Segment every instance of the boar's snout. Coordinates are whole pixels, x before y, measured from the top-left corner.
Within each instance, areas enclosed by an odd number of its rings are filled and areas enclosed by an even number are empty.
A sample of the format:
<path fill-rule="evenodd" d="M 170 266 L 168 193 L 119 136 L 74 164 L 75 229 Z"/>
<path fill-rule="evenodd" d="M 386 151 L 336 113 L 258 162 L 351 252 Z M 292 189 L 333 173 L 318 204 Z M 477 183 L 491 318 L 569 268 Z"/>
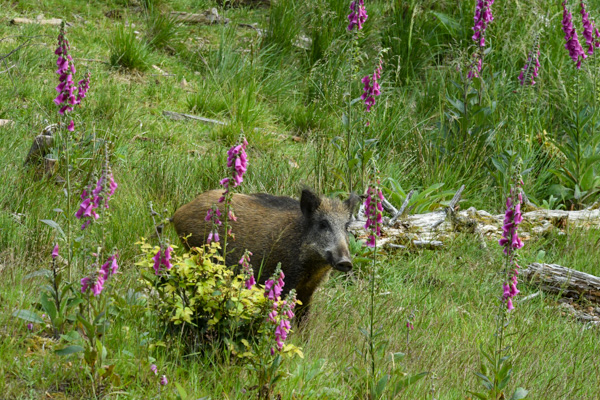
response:
<path fill-rule="evenodd" d="M 353 266 L 351 261 L 348 257 L 343 257 L 333 264 L 333 267 L 338 270 L 343 272 L 347 272 L 351 270 Z"/>

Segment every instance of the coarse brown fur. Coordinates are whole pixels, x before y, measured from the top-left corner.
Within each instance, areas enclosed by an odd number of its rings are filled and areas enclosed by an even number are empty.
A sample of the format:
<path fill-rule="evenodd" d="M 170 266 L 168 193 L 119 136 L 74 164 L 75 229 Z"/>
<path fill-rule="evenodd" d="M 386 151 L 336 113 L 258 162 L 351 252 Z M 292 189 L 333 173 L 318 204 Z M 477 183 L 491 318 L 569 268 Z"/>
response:
<path fill-rule="evenodd" d="M 236 265 L 246 248 L 253 253 L 251 260 L 257 281 L 263 282 L 271 276 L 280 262 L 285 276 L 284 295 L 292 289 L 296 289 L 298 298 L 304 305 L 308 305 L 314 291 L 328 274 L 332 267 L 346 272 L 352 267 L 346 230 L 350 217 L 359 200 L 358 196 L 354 195 L 344 202 L 334 199 L 318 196 L 308 190 L 303 190 L 300 201 L 287 197 L 281 197 L 264 194 L 233 194 L 232 206 L 238 221 L 229 221 L 235 238 L 228 238 L 226 260 L 229 265 Z M 223 219 L 225 215 L 224 205 L 218 203 L 223 191 L 213 190 L 199 195 L 191 202 L 178 209 L 172 218 L 178 235 L 183 238 L 191 234 L 184 243 L 188 247 L 196 247 L 204 245 L 213 225 L 205 220 L 208 211 L 214 204 L 218 204 Z M 223 238 L 224 233 L 222 225 L 219 231 L 219 237 Z"/>

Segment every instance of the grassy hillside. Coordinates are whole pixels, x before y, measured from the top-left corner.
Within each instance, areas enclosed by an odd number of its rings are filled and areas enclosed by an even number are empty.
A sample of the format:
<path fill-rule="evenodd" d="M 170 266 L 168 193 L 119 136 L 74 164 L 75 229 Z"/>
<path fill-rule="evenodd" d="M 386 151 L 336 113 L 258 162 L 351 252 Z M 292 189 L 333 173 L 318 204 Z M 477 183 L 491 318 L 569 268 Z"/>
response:
<path fill-rule="evenodd" d="M 73 282 L 89 274 L 94 242 L 119 251 L 120 273 L 114 277 L 110 327 L 103 339 L 122 384 L 99 386 L 98 398 L 177 398 L 176 382 L 193 398 L 249 398 L 255 375 L 216 348 L 189 354 L 176 336 L 164 338 L 158 318 L 144 303 L 147 294 L 140 280 L 140 237 L 150 238 L 154 231 L 148 203 L 168 216 L 199 193 L 216 188 L 227 173 L 227 151 L 243 132 L 248 141 L 249 168 L 240 192 L 262 192 L 297 197 L 302 187 L 311 187 L 324 194 L 339 195 L 349 190 L 348 157 L 354 166 L 350 175 L 356 192 L 366 189 L 361 175 L 372 156 L 378 166 L 385 195 L 399 206 L 408 190 L 429 191 L 415 211 L 428 212 L 446 203 L 461 185 L 466 185 L 461 206 L 502 213 L 517 156 L 523 160 L 523 190 L 536 205 L 547 208 L 581 209 L 598 201 L 600 124 L 596 117 L 598 51 L 584 60 L 579 71 L 564 46 L 561 2 L 507 0 L 493 3 L 494 20 L 488 26 L 481 78 L 466 78 L 476 47 L 471 38 L 475 1 L 425 0 L 367 1 L 368 18 L 357 40 L 346 30 L 349 0 L 277 1 L 266 7 L 223 7 L 210 0 L 27 1 L 6 2 L 0 11 L 0 118 L 15 121 L 0 128 L 0 316 L 0 399 L 94 398 L 80 353 L 61 357 L 52 352 L 66 343 L 53 341 L 44 323 L 28 331 L 26 322 L 11 316 L 16 310 L 37 308 L 43 280 L 25 276 L 49 265 L 53 244 L 68 248 L 57 232 L 40 220 L 54 220 L 65 229 L 72 226 Z M 430 373 L 398 396 L 407 399 L 465 399 L 469 390 L 479 390 L 480 345 L 492 340 L 501 287 L 502 249 L 492 240 L 484 250 L 478 241 L 466 235 L 446 244 L 442 251 L 382 252 L 375 267 L 357 263 L 353 277 L 336 273 L 317 291 L 308 324 L 289 338 L 305 355 L 281 366 L 289 375 L 276 386 L 283 399 L 360 398 L 358 384 L 369 369 L 362 329 L 369 325 L 369 276 L 375 273 L 375 324 L 388 354 L 403 352 L 402 368 L 411 374 L 426 371 Z M 576 322 L 563 312 L 554 297 L 542 295 L 518 304 L 508 327 L 514 371 L 509 387 L 526 386 L 532 399 L 600 399 L 599 330 Z M 75 121 L 68 173 L 63 141 L 52 150 L 59 163 L 56 175 L 69 179 L 69 185 L 22 165 L 32 141 L 43 128 L 60 120 L 55 102 L 57 26 L 8 24 L 15 17 L 35 18 L 41 14 L 70 22 L 66 29 L 79 80 L 89 71 L 92 78 L 88 95 L 70 116 Z M 520 253 L 522 266 L 534 261 L 552 262 L 600 276 L 598 229 L 552 234 L 526 242 Z M 78 223 L 72 216 L 91 172 L 103 167 L 105 147 L 118 188 L 106 217 L 80 241 Z M 368 114 L 361 100 L 347 104 L 363 94 L 362 76 L 373 74 L 382 53 L 381 94 Z M 165 16 L 171 11 L 198 13 L 215 6 L 229 24 L 179 24 Z M 518 76 L 537 40 L 540 66 L 535 86 L 520 86 Z M 185 113 L 222 121 L 225 125 L 170 119 L 162 111 Z M 169 379 L 169 384 L 161 388 L 148 367 L 153 361 Z M 569 4 L 580 40 L 584 42 L 578 4 Z M 590 17 L 600 21 L 600 1 L 587 2 Z M 173 228 L 167 227 L 164 235 L 173 243 L 179 243 Z M 537 291 L 536 287 L 521 286 L 522 297 Z M 352 127 L 351 144 L 347 146 L 347 126 Z M 411 319 L 415 329 L 407 332 L 406 320 Z"/>

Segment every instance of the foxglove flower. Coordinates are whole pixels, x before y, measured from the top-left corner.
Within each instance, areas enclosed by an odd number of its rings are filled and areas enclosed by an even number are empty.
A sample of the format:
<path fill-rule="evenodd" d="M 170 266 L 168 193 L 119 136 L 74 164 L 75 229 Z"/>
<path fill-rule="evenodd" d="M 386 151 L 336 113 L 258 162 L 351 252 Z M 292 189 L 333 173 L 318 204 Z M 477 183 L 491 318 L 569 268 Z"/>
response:
<path fill-rule="evenodd" d="M 58 244 L 56 244 L 51 254 L 53 259 L 56 259 L 58 257 L 59 253 L 59 248 Z"/>
<path fill-rule="evenodd" d="M 365 226 L 365 228 L 369 233 L 366 245 L 369 247 L 376 247 L 376 238 L 381 236 L 382 216 L 383 207 L 382 203 L 384 199 L 381 189 L 378 187 L 379 181 L 377 178 L 377 185 L 370 185 L 368 189 L 367 196 L 365 203 L 365 211 L 367 219 Z"/>
<path fill-rule="evenodd" d="M 109 209 L 109 202 L 112 196 L 115 192 L 118 186 L 114 179 L 111 169 L 107 161 L 100 177 L 96 182 L 95 185 L 90 184 L 88 187 L 84 189 L 81 195 L 82 202 L 81 202 L 78 210 L 75 214 L 77 219 L 83 219 L 84 222 L 81 228 L 82 230 L 89 226 L 93 220 L 97 220 L 100 216 L 96 211 L 102 203 L 105 209 Z"/>
<path fill-rule="evenodd" d="M 116 253 L 108 257 L 107 261 L 101 266 L 100 270 L 104 280 L 106 281 L 109 277 L 109 276 L 113 275 L 117 272 L 118 268 L 117 257 L 118 259 L 118 254 Z"/>
<path fill-rule="evenodd" d="M 269 280 L 265 281 L 265 286 L 264 297 L 265 297 L 272 301 L 278 301 L 280 298 L 283 289 L 285 276 L 279 264 L 274 273 Z"/>
<path fill-rule="evenodd" d="M 27 325 L 27 329 L 30 331 L 33 331 L 33 325 L 32 323 L 28 323 Z"/>
<path fill-rule="evenodd" d="M 103 274 L 96 271 L 91 276 L 82 278 L 81 281 L 81 291 L 84 295 L 90 288 L 94 296 L 98 296 L 102 292 L 105 281 L 103 277 Z"/>
<path fill-rule="evenodd" d="M 539 50 L 539 45 L 537 45 L 537 50 L 532 50 L 529 54 L 527 62 L 523 68 L 518 78 L 522 87 L 527 81 L 532 86 L 536 84 L 534 78 L 538 77 L 538 73 L 540 65 L 539 60 L 540 53 Z"/>
<path fill-rule="evenodd" d="M 291 321 L 294 316 L 293 310 L 296 303 L 296 291 L 292 289 L 284 301 L 282 303 L 282 308 L 279 321 L 269 315 L 269 320 L 276 325 L 275 332 L 275 343 L 278 350 L 281 351 L 291 329 Z M 273 356 L 274 350 L 272 347 L 271 353 Z"/>
<path fill-rule="evenodd" d="M 212 221 L 212 227 L 210 232 L 207 238 L 207 242 L 209 245 L 212 241 L 217 242 L 220 240 L 218 232 L 218 227 L 222 225 L 222 222 L 218 219 L 222 215 L 219 209 L 215 204 L 208 211 L 204 221 L 208 221 L 206 222 Z"/>
<path fill-rule="evenodd" d="M 252 254 L 250 251 L 246 250 L 243 255 L 239 262 L 242 267 L 243 272 L 245 276 L 245 285 L 246 289 L 250 290 L 256 283 L 255 279 L 253 275 L 253 271 L 252 267 L 250 263 L 250 257 Z"/>
<path fill-rule="evenodd" d="M 247 170 L 248 161 L 247 158 L 246 150 L 248 143 L 246 139 L 242 137 L 242 143 L 234 146 L 228 150 L 227 154 L 228 154 L 227 166 L 231 172 L 231 176 L 225 178 L 220 181 L 221 185 L 226 189 L 219 201 L 219 203 L 223 203 L 230 192 L 230 187 L 234 188 L 240 185 L 243 181 L 243 176 Z"/>
<path fill-rule="evenodd" d="M 90 73 L 88 72 L 87 77 L 78 82 L 77 91 L 77 95 L 75 95 L 75 89 L 74 76 L 76 72 L 72 57 L 69 53 L 70 49 L 69 42 L 65 35 L 65 24 L 62 23 L 59 31 L 58 42 L 58 46 L 54 53 L 58 56 L 57 63 L 57 68 L 56 72 L 59 76 L 59 85 L 54 89 L 59 93 L 54 100 L 55 105 L 60 106 L 59 114 L 64 115 L 69 112 L 73 111 L 75 105 L 81 104 L 81 100 L 86 97 L 86 94 L 89 88 L 90 78 Z M 74 122 L 72 119 L 67 126 L 68 131 L 74 131 Z"/>
<path fill-rule="evenodd" d="M 363 93 L 360 98 L 365 101 L 366 111 L 369 112 L 375 103 L 375 96 L 379 96 L 381 94 L 380 90 L 380 86 L 378 82 L 381 76 L 382 68 L 382 61 L 380 58 L 379 64 L 372 76 L 373 77 L 366 76 L 361 80 L 364 85 L 363 89 Z"/>
<path fill-rule="evenodd" d="M 171 246 L 167 246 L 163 251 L 163 247 L 161 246 L 156 254 L 153 258 L 154 263 L 153 267 L 155 271 L 155 275 L 161 275 L 163 270 L 170 270 L 172 267 L 170 260 L 173 256 L 171 254 L 173 250 Z"/>
<path fill-rule="evenodd" d="M 582 61 L 587 57 L 578 39 L 577 33 L 573 26 L 572 18 L 572 14 L 567 8 L 567 4 L 566 0 L 563 3 L 563 13 L 562 28 L 565 34 L 565 41 L 566 39 L 565 47 L 569 52 L 569 54 L 573 61 L 576 62 L 576 68 L 580 70 Z"/>
<path fill-rule="evenodd" d="M 153 372 L 155 376 L 156 375 L 158 374 L 157 366 L 154 364 L 153 363 L 150 367 L 151 372 Z"/>
<path fill-rule="evenodd" d="M 161 375 L 163 376 L 161 377 L 159 382 L 161 386 L 164 386 L 168 384 L 168 381 L 166 376 L 165 375 Z"/>
<path fill-rule="evenodd" d="M 351 2 L 350 7 L 351 12 L 348 16 L 349 23 L 348 27 L 348 31 L 352 31 L 356 26 L 358 31 L 363 28 L 363 25 L 368 17 L 364 3 L 364 0 L 355 0 Z"/>
<path fill-rule="evenodd" d="M 485 47 L 485 33 L 490 23 L 494 20 L 491 8 L 495 0 L 477 0 L 474 18 L 473 34 L 472 39 L 481 50 Z M 475 58 L 469 67 L 469 70 L 467 74 L 467 79 L 472 79 L 480 76 L 483 64 L 482 56 L 481 55 L 482 51 L 479 51 L 472 55 Z"/>
<path fill-rule="evenodd" d="M 476 5 L 476 9 L 474 17 L 474 21 L 475 23 L 473 27 L 474 34 L 471 39 L 477 43 L 478 43 L 479 47 L 485 47 L 485 32 L 489 24 L 494 19 L 492 14 L 491 7 L 495 0 L 478 0 Z"/>
<path fill-rule="evenodd" d="M 514 268 L 507 272 L 507 279 L 503 284 L 503 290 L 502 301 L 506 303 L 507 310 L 512 310 L 514 307 L 511 299 L 521 292 L 517 289 L 518 279 L 517 280 L 519 266 L 517 262 L 516 250 L 523 248 L 523 243 L 518 234 L 518 225 L 522 222 L 523 218 L 521 212 L 522 195 L 520 186 L 522 181 L 518 176 L 517 183 L 511 190 L 506 202 L 506 209 L 503 227 L 502 228 L 503 232 L 502 237 L 499 242 L 500 246 L 504 247 L 504 252 L 507 258 L 508 265 L 514 265 Z"/>

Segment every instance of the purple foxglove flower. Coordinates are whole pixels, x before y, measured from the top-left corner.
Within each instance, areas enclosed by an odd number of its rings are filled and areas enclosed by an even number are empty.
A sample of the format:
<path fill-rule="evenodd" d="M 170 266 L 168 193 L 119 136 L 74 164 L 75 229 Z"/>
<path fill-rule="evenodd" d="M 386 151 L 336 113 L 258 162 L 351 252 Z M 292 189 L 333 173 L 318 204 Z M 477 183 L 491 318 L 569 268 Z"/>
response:
<path fill-rule="evenodd" d="M 511 297 L 510 299 L 509 297 L 507 300 L 507 307 L 508 311 L 513 310 L 514 308 L 512 301 Z"/>
<path fill-rule="evenodd" d="M 349 23 L 348 27 L 348 31 L 352 31 L 357 26 L 357 30 L 361 30 L 368 16 L 366 12 L 366 8 L 364 5 L 364 0 L 355 0 L 351 2 L 350 7 L 351 12 L 348 16 Z"/>
<path fill-rule="evenodd" d="M 33 325 L 32 323 L 28 323 L 27 325 L 27 329 L 30 331 L 33 331 Z"/>
<path fill-rule="evenodd" d="M 74 132 L 74 122 L 75 121 L 71 120 L 67 128 L 68 130 L 72 132 L 73 130 Z"/>
<path fill-rule="evenodd" d="M 493 21 L 493 17 L 491 7 L 495 0 L 478 0 L 476 5 L 476 9 L 474 17 L 474 24 L 473 28 L 474 34 L 471 39 L 477 43 L 478 43 L 479 47 L 485 47 L 485 32 L 489 24 L 489 23 Z"/>
<path fill-rule="evenodd" d="M 276 323 L 276 316 L 278 315 L 277 311 L 273 310 L 268 315 L 269 320 L 274 323 Z"/>
<path fill-rule="evenodd" d="M 528 59 L 521 72 L 518 78 L 522 87 L 527 81 L 532 87 L 536 83 L 534 79 L 538 76 L 539 66 L 540 68 L 539 58 L 540 54 L 539 49 L 539 44 L 535 44 L 538 50 L 536 52 L 535 47 L 529 54 Z"/>
<path fill-rule="evenodd" d="M 563 30 L 565 34 L 565 47 L 569 52 L 569 54 L 573 61 L 576 62 L 576 68 L 580 70 L 582 61 L 587 57 L 578 39 L 577 33 L 573 26 L 572 19 L 572 15 L 567 8 L 565 0 L 563 3 L 563 21 L 562 19 Z"/>
<path fill-rule="evenodd" d="M 150 367 L 151 372 L 152 372 L 156 375 L 158 374 L 158 370 L 156 365 L 154 364 L 153 363 Z"/>
<path fill-rule="evenodd" d="M 254 276 L 251 275 L 245 282 L 246 289 L 250 290 L 256 283 Z"/>
<path fill-rule="evenodd" d="M 583 36 L 585 38 L 588 49 L 587 53 L 592 56 L 595 45 L 594 47 L 594 35 L 593 37 L 594 29 L 594 23 L 590 19 L 588 14 L 585 8 L 585 3 L 581 0 L 580 5 L 581 9 L 582 21 L 584 27 Z"/>
<path fill-rule="evenodd" d="M 164 386 L 168 384 L 168 381 L 166 376 L 165 375 L 162 375 L 161 379 L 160 377 L 160 385 Z"/>
<path fill-rule="evenodd" d="M 59 252 L 59 248 L 58 244 L 56 244 L 52 252 L 52 254 L 51 254 L 53 259 L 56 259 L 58 256 Z"/>

